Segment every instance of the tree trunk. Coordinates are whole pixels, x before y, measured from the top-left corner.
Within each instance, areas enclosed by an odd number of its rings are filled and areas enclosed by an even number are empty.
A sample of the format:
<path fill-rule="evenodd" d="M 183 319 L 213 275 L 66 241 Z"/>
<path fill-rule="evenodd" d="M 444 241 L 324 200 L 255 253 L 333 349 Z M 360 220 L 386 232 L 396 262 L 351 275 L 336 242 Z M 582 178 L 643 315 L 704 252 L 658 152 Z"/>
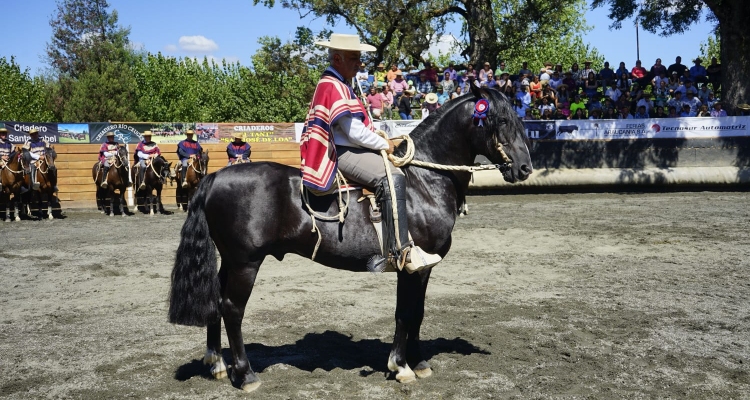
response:
<path fill-rule="evenodd" d="M 747 16 L 750 15 L 750 1 L 744 0 L 728 0 L 723 2 L 721 10 L 714 10 L 719 22 L 721 45 L 722 87 L 721 100 L 727 110 L 735 111 L 737 105 L 750 102 L 750 94 L 748 90 L 750 83 L 750 33 L 750 25 L 747 20 Z"/>
<path fill-rule="evenodd" d="M 467 15 L 469 20 L 466 21 L 469 38 L 469 47 L 465 53 L 468 57 L 470 62 L 474 63 L 477 70 L 481 68 L 484 62 L 489 62 L 493 68 L 497 65 L 497 46 L 498 38 L 495 26 L 492 5 L 492 0 L 465 0 L 465 6 Z"/>

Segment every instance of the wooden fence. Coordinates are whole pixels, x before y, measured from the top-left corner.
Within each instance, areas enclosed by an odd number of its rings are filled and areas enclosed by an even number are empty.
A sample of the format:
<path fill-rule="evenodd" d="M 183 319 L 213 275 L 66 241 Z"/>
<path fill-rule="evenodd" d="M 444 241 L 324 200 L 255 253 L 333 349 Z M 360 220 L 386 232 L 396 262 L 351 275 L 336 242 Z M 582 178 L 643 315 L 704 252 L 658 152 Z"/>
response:
<path fill-rule="evenodd" d="M 58 170 L 58 183 L 59 191 L 58 195 L 62 208 L 74 208 L 95 207 L 95 196 L 96 188 L 92 176 L 92 167 L 98 160 L 99 144 L 55 144 L 55 149 L 58 155 L 56 162 Z M 299 144 L 295 142 L 289 143 L 252 143 L 251 161 L 272 161 L 291 166 L 299 166 L 300 162 L 299 149 Z M 209 151 L 209 172 L 214 172 L 226 166 L 228 160 L 226 152 L 227 143 L 221 144 L 202 144 L 204 149 Z M 176 150 L 177 144 L 159 144 L 163 156 L 175 166 L 178 161 Z M 163 202 L 168 209 L 175 207 L 175 187 L 167 184 L 162 192 Z M 136 144 L 130 144 L 131 163 Z"/>

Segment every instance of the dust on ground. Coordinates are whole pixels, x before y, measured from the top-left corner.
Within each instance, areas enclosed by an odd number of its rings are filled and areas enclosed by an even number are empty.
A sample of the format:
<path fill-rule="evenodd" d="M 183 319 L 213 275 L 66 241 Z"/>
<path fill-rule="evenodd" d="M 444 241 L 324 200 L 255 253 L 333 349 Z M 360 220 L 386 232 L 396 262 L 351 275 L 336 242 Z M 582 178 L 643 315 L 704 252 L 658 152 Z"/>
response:
<path fill-rule="evenodd" d="M 386 364 L 394 327 L 395 274 L 358 274 L 329 269 L 290 254 L 282 263 L 270 258 L 264 262 L 246 313 L 243 332 L 250 361 L 264 383 L 256 392 L 248 395 L 224 381 L 214 381 L 201 362 L 205 344 L 204 329 L 169 325 L 166 320 L 168 280 L 184 214 L 108 218 L 93 211 L 67 210 L 65 220 L 1 223 L 0 348 L 0 398 L 150 398 L 155 399 L 252 398 L 389 399 L 393 398 L 458 399 L 511 398 L 750 398 L 750 256 L 750 195 L 744 192 L 700 193 L 470 196 L 470 215 L 457 221 L 451 253 L 432 273 L 422 333 L 423 348 L 434 369 L 433 377 L 402 385 L 389 377 Z"/>

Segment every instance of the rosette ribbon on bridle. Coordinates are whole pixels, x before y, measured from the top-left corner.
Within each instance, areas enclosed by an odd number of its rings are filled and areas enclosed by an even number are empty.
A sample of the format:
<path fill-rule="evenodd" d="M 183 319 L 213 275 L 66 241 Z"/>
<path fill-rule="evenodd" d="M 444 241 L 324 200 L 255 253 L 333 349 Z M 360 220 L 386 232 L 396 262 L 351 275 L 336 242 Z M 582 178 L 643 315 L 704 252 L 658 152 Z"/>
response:
<path fill-rule="evenodd" d="M 487 99 L 480 99 L 476 102 L 473 114 L 473 121 L 476 126 L 483 126 L 483 122 L 486 120 L 489 107 L 489 103 Z"/>

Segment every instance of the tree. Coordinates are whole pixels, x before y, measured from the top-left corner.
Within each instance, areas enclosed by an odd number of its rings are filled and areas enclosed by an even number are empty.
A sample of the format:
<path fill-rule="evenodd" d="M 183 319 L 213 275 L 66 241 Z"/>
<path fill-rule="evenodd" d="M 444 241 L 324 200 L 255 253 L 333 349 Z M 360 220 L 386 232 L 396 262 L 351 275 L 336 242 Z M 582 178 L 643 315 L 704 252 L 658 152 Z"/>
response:
<path fill-rule="evenodd" d="M 371 61 L 375 63 L 385 60 L 396 62 L 406 59 L 423 62 L 422 55 L 434 38 L 443 34 L 447 23 L 457 18 L 462 21 L 468 42 L 463 44 L 462 55 L 473 63 L 488 61 L 495 66 L 499 54 L 510 56 L 526 44 L 533 43 L 537 45 L 553 41 L 557 47 L 563 41 L 558 38 L 571 38 L 588 28 L 580 20 L 580 10 L 586 0 L 557 1 L 541 0 L 391 0 L 379 2 L 364 2 L 353 0 L 281 0 L 282 7 L 298 10 L 303 18 L 309 15 L 325 18 L 331 26 L 341 18 L 348 25 L 354 28 L 362 39 L 377 49 Z M 254 0 L 255 5 L 259 3 L 271 7 L 275 4 L 276 0 Z M 566 49 L 564 44 L 559 48 Z"/>
<path fill-rule="evenodd" d="M 45 122 L 53 120 L 53 115 L 46 106 L 45 83 L 43 79 L 38 77 L 32 78 L 27 68 L 23 72 L 12 56 L 9 61 L 4 56 L 0 60 L 0 116 L 6 120 L 24 121 Z"/>
<path fill-rule="evenodd" d="M 645 30 L 665 36 L 681 33 L 689 29 L 691 25 L 703 19 L 719 23 L 717 29 L 720 40 L 720 50 L 722 69 L 722 102 L 732 107 L 749 101 L 748 86 L 750 79 L 750 26 L 746 19 L 750 12 L 750 1 L 743 0 L 592 0 L 592 7 L 610 6 L 609 18 L 613 20 L 612 28 L 620 29 L 623 20 L 636 16 Z"/>
<path fill-rule="evenodd" d="M 716 57 L 719 63 L 721 63 L 721 57 L 720 50 L 721 43 L 720 39 L 715 35 L 710 35 L 705 42 L 701 42 L 699 46 L 700 48 L 700 57 L 706 60 L 711 60 L 711 58 Z"/>
<path fill-rule="evenodd" d="M 126 110 L 132 109 L 134 96 L 133 79 L 128 76 L 133 53 L 129 47 L 129 28 L 124 28 L 118 25 L 117 11 L 109 12 L 109 6 L 106 0 L 58 0 L 56 13 L 50 21 L 53 33 L 51 41 L 47 45 L 47 57 L 58 84 L 53 88 L 51 105 L 58 120 L 70 121 L 85 117 L 90 120 L 120 120 L 129 118 L 129 114 Z M 113 94 L 105 98 L 103 94 Z"/>

